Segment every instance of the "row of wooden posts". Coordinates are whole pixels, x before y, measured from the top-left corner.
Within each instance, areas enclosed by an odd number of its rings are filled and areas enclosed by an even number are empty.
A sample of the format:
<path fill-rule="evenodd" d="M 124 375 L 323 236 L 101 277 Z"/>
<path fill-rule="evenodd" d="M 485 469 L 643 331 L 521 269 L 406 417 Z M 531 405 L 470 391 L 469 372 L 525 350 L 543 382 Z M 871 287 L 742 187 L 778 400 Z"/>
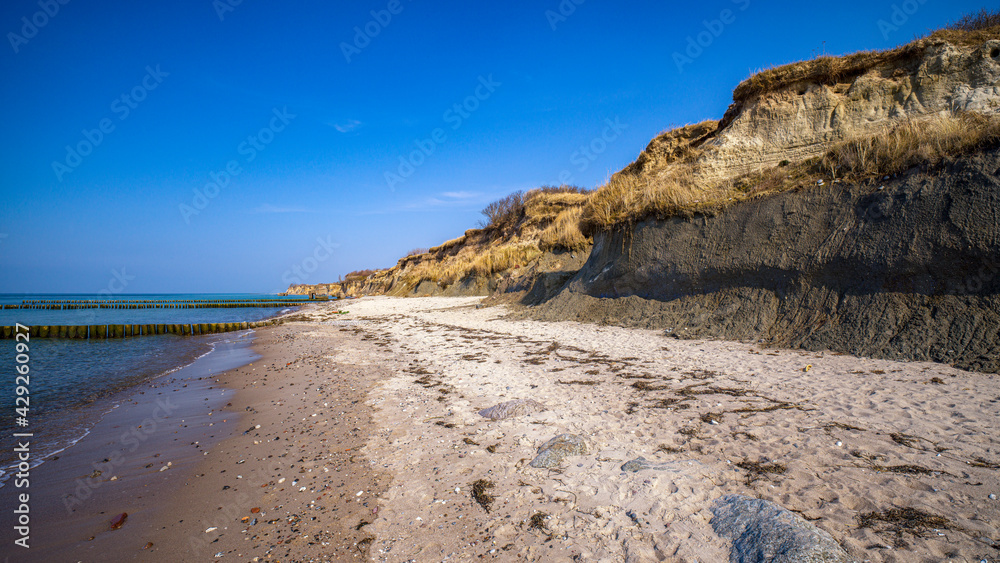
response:
<path fill-rule="evenodd" d="M 134 299 L 104 300 L 99 299 L 93 300 L 61 300 L 45 299 L 43 300 L 22 300 L 22 304 L 87 304 L 91 303 L 106 304 L 127 304 L 150 303 L 244 303 L 275 302 L 281 300 L 269 299 L 232 299 L 228 300 L 220 299 L 201 299 L 179 300 L 138 300 Z M 328 300 L 318 298 L 305 298 L 297 301 L 307 301 Z"/>
<path fill-rule="evenodd" d="M 3 304 L 2 309 L 25 310 L 61 310 L 84 309 L 169 309 L 192 308 L 240 308 L 263 307 L 281 307 L 300 306 L 307 303 L 305 300 L 297 301 L 278 302 L 274 301 L 268 302 L 211 303 L 153 303 L 149 304 L 143 303 L 114 303 L 110 302 L 94 303 L 61 304 L 55 303 L 33 304 Z"/>
<path fill-rule="evenodd" d="M 155 335 L 172 334 L 185 336 L 228 332 L 281 324 L 280 318 L 261 321 L 247 322 L 183 324 L 109 325 L 80 325 L 62 326 L 36 325 L 28 327 L 30 338 L 106 339 L 111 338 L 124 338 Z M 3 326 L 0 332 L 3 339 L 13 339 L 18 332 L 16 326 Z"/>

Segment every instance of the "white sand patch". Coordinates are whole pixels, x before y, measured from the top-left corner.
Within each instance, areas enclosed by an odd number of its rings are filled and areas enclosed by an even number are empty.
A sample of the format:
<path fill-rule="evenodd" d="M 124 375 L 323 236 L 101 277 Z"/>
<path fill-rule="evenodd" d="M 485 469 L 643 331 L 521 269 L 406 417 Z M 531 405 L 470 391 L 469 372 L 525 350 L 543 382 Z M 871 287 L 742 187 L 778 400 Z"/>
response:
<path fill-rule="evenodd" d="M 996 375 L 965 372 L 937 364 L 867 359 L 829 353 L 763 349 L 749 343 L 675 340 L 662 332 L 580 324 L 504 320 L 504 308 L 474 308 L 480 298 L 377 298 L 352 301 L 345 319 L 365 321 L 354 328 L 380 342 L 385 356 L 354 359 L 392 365 L 396 375 L 379 386 L 370 399 L 379 410 L 377 427 L 365 451 L 374 464 L 394 474 L 395 481 L 381 501 L 372 553 L 380 561 L 498 559 L 728 561 L 728 542 L 717 537 L 709 525 L 713 500 L 735 492 L 766 499 L 798 512 L 829 533 L 860 561 L 991 560 L 999 556 L 1000 503 L 987 497 L 1000 491 L 1000 472 L 980 462 L 1000 463 L 1000 388 Z M 949 519 L 949 528 L 891 532 L 859 527 L 861 514 L 910 507 Z M 539 445 L 564 432 L 585 437 L 589 453 L 567 458 L 557 471 L 529 467 Z M 499 421 L 485 420 L 477 411 L 512 399 L 533 399 L 548 407 L 546 411 Z M 471 484 L 481 478 L 492 482 L 495 499 L 489 513 L 471 499 Z M 624 474 L 620 465 L 641 455 L 657 468 Z M 750 461 L 780 473 L 754 473 L 736 465 Z M 351 362 L 350 351 L 337 351 L 337 362 Z"/>

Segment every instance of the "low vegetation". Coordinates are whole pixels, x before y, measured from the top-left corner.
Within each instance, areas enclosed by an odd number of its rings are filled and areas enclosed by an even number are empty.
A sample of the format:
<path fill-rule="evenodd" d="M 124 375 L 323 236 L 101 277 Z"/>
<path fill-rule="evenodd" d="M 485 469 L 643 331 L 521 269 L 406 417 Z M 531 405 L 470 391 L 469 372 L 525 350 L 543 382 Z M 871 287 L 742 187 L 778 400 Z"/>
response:
<path fill-rule="evenodd" d="M 350 272 L 344 276 L 343 283 L 362 281 L 366 279 L 373 274 L 374 274 L 380 270 L 368 269 L 364 269 Z"/>
<path fill-rule="evenodd" d="M 991 12 L 984 9 L 977 13 L 968 15 L 948 26 L 900 47 L 882 51 L 865 51 L 843 56 L 823 56 L 804 61 L 783 65 L 758 72 L 737 86 L 733 95 L 734 102 L 741 103 L 769 92 L 773 92 L 803 82 L 809 82 L 830 85 L 850 80 L 874 68 L 882 66 L 902 66 L 921 57 L 929 46 L 943 42 L 964 46 L 978 46 L 987 40 L 1000 38 L 1000 11 Z"/>
<path fill-rule="evenodd" d="M 917 166 L 936 166 L 946 159 L 1000 145 L 1000 121 L 997 117 L 967 112 L 959 114 L 904 121 L 872 134 L 851 139 L 835 145 L 824 156 L 795 163 L 782 162 L 777 166 L 728 180 L 712 184 L 697 180 L 697 150 L 693 148 L 687 158 L 669 167 L 657 176 L 617 174 L 591 196 L 582 214 L 582 232 L 588 233 L 652 217 L 664 218 L 677 215 L 719 210 L 738 202 L 791 189 L 835 181 L 864 182 L 899 173 Z"/>

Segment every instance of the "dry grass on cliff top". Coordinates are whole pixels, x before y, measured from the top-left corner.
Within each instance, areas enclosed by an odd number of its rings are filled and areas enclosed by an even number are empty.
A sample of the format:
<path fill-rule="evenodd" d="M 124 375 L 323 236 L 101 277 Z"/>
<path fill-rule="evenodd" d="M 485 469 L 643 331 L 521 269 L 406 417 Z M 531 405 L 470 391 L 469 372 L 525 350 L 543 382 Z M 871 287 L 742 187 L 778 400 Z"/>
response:
<path fill-rule="evenodd" d="M 547 186 L 524 193 L 517 192 L 491 203 L 483 212 L 488 221 L 480 229 L 469 231 L 463 236 L 430 249 L 427 253 L 402 259 L 397 267 L 397 278 L 411 289 L 425 280 L 447 286 L 472 276 L 486 278 L 521 267 L 528 267 L 547 250 L 582 250 L 592 242 L 580 232 L 580 219 L 589 197 L 589 191 L 573 186 Z"/>
<path fill-rule="evenodd" d="M 726 181 L 710 184 L 697 180 L 697 158 L 670 166 L 657 175 L 618 173 L 592 195 L 581 216 L 582 232 L 591 232 L 654 217 L 662 218 L 702 211 L 716 211 L 736 203 L 796 188 L 815 184 L 820 180 L 836 179 L 853 182 L 862 182 L 901 172 L 917 166 L 934 166 L 947 159 L 1000 145 L 1000 118 L 971 113 L 964 113 L 953 116 L 937 116 L 902 122 L 873 134 L 859 137 L 834 145 L 823 157 L 766 169 Z"/>
<path fill-rule="evenodd" d="M 398 280 L 411 289 L 424 281 L 431 281 L 445 287 L 472 276 L 487 277 L 519 267 L 525 267 L 543 254 L 537 241 L 519 241 L 505 244 L 488 244 L 482 247 L 465 249 L 453 256 L 448 256 L 441 259 L 430 259 L 405 267 L 398 272 Z"/>
<path fill-rule="evenodd" d="M 935 31 L 924 37 L 897 48 L 880 51 L 865 51 L 842 56 L 823 56 L 813 59 L 779 66 L 758 72 L 739 84 L 733 92 L 734 102 L 743 102 L 760 95 L 782 89 L 803 81 L 830 85 L 851 80 L 877 67 L 899 67 L 919 58 L 929 46 L 945 42 L 960 46 L 977 46 L 988 40 L 1000 39 L 1000 12 L 988 12 L 984 9 L 979 13 L 968 15 L 946 28 Z"/>

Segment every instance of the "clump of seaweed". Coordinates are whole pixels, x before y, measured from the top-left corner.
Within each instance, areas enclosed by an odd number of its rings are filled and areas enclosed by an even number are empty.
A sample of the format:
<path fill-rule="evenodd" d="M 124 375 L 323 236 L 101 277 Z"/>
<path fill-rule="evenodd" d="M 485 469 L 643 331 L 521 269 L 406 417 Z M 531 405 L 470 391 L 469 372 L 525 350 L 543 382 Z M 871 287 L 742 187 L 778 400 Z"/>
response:
<path fill-rule="evenodd" d="M 468 445 L 476 445 L 476 446 L 480 445 L 479 443 L 467 437 L 463 439 L 463 442 Z"/>
<path fill-rule="evenodd" d="M 703 423 L 710 424 L 720 424 L 723 420 L 723 413 L 708 412 L 703 414 L 700 418 Z"/>
<path fill-rule="evenodd" d="M 698 437 L 700 430 L 696 427 L 683 427 L 678 429 L 678 433 L 689 437 L 690 438 Z"/>
<path fill-rule="evenodd" d="M 836 428 L 844 430 L 864 431 L 864 429 L 856 426 L 844 423 L 838 422 L 832 422 L 825 425 L 825 428 Z"/>
<path fill-rule="evenodd" d="M 872 469 L 879 472 L 888 472 L 901 474 L 920 475 L 932 475 L 936 472 L 921 466 L 909 464 L 905 465 L 897 465 L 889 466 L 873 465 Z"/>
<path fill-rule="evenodd" d="M 871 528 L 877 533 L 893 533 L 896 537 L 895 546 L 903 548 L 906 544 L 902 541 L 903 534 L 909 534 L 915 537 L 926 537 L 930 529 L 946 529 L 951 527 L 951 522 L 944 517 L 931 514 L 915 508 L 894 508 L 878 512 L 867 512 L 858 516 L 859 528 Z"/>
<path fill-rule="evenodd" d="M 902 433 L 891 433 L 890 438 L 898 444 L 912 448 L 919 449 L 917 445 L 921 438 L 919 437 Z"/>
<path fill-rule="evenodd" d="M 975 467 L 991 469 L 1000 469 L 1000 464 L 994 463 L 989 461 L 984 458 L 980 457 L 976 457 L 974 460 L 969 462 L 971 466 Z"/>
<path fill-rule="evenodd" d="M 528 530 L 537 529 L 543 532 L 549 530 L 545 521 L 549 514 L 542 512 L 536 512 L 529 518 Z"/>
<path fill-rule="evenodd" d="M 874 454 L 858 450 L 853 450 L 849 452 L 853 457 L 867 461 L 870 463 L 874 463 L 876 461 L 884 461 L 888 458 L 881 454 Z"/>
<path fill-rule="evenodd" d="M 649 406 L 653 408 L 671 409 L 670 408 L 681 410 L 690 408 L 691 404 L 684 403 L 685 399 L 672 398 L 661 399 Z"/>
<path fill-rule="evenodd" d="M 745 481 L 747 486 L 751 486 L 756 481 L 764 477 L 769 474 L 783 474 L 787 471 L 787 467 L 782 464 L 773 462 L 763 461 L 756 462 L 748 460 L 746 460 L 736 463 L 736 466 L 747 471 L 746 479 Z"/>
<path fill-rule="evenodd" d="M 673 446 L 669 446 L 665 444 L 660 444 L 656 450 L 666 453 L 681 453 L 685 451 L 684 448 L 675 447 Z"/>
<path fill-rule="evenodd" d="M 767 399 L 775 402 L 776 404 L 764 407 L 760 407 L 748 406 L 740 408 L 730 412 L 743 414 L 748 413 L 754 414 L 759 413 L 773 412 L 778 410 L 793 409 L 803 410 L 801 406 L 799 405 L 781 401 L 775 401 L 772 399 Z"/>
<path fill-rule="evenodd" d="M 669 387 L 664 385 L 660 386 L 653 385 L 644 380 L 640 380 L 633 383 L 631 387 L 640 391 L 658 391 L 663 390 Z"/>
<path fill-rule="evenodd" d="M 491 481 L 483 479 L 480 479 L 472 483 L 472 490 L 471 494 L 473 499 L 489 514 L 493 502 L 495 501 L 495 496 L 487 493 L 487 490 L 494 488 L 495 484 Z"/>
<path fill-rule="evenodd" d="M 355 527 L 355 530 L 359 531 L 365 526 L 370 524 L 371 523 L 367 521 L 362 519 Z"/>
<path fill-rule="evenodd" d="M 601 382 L 596 381 L 580 380 L 569 380 L 567 381 L 557 380 L 557 384 L 570 385 L 577 385 L 592 386 L 597 385 Z"/>

